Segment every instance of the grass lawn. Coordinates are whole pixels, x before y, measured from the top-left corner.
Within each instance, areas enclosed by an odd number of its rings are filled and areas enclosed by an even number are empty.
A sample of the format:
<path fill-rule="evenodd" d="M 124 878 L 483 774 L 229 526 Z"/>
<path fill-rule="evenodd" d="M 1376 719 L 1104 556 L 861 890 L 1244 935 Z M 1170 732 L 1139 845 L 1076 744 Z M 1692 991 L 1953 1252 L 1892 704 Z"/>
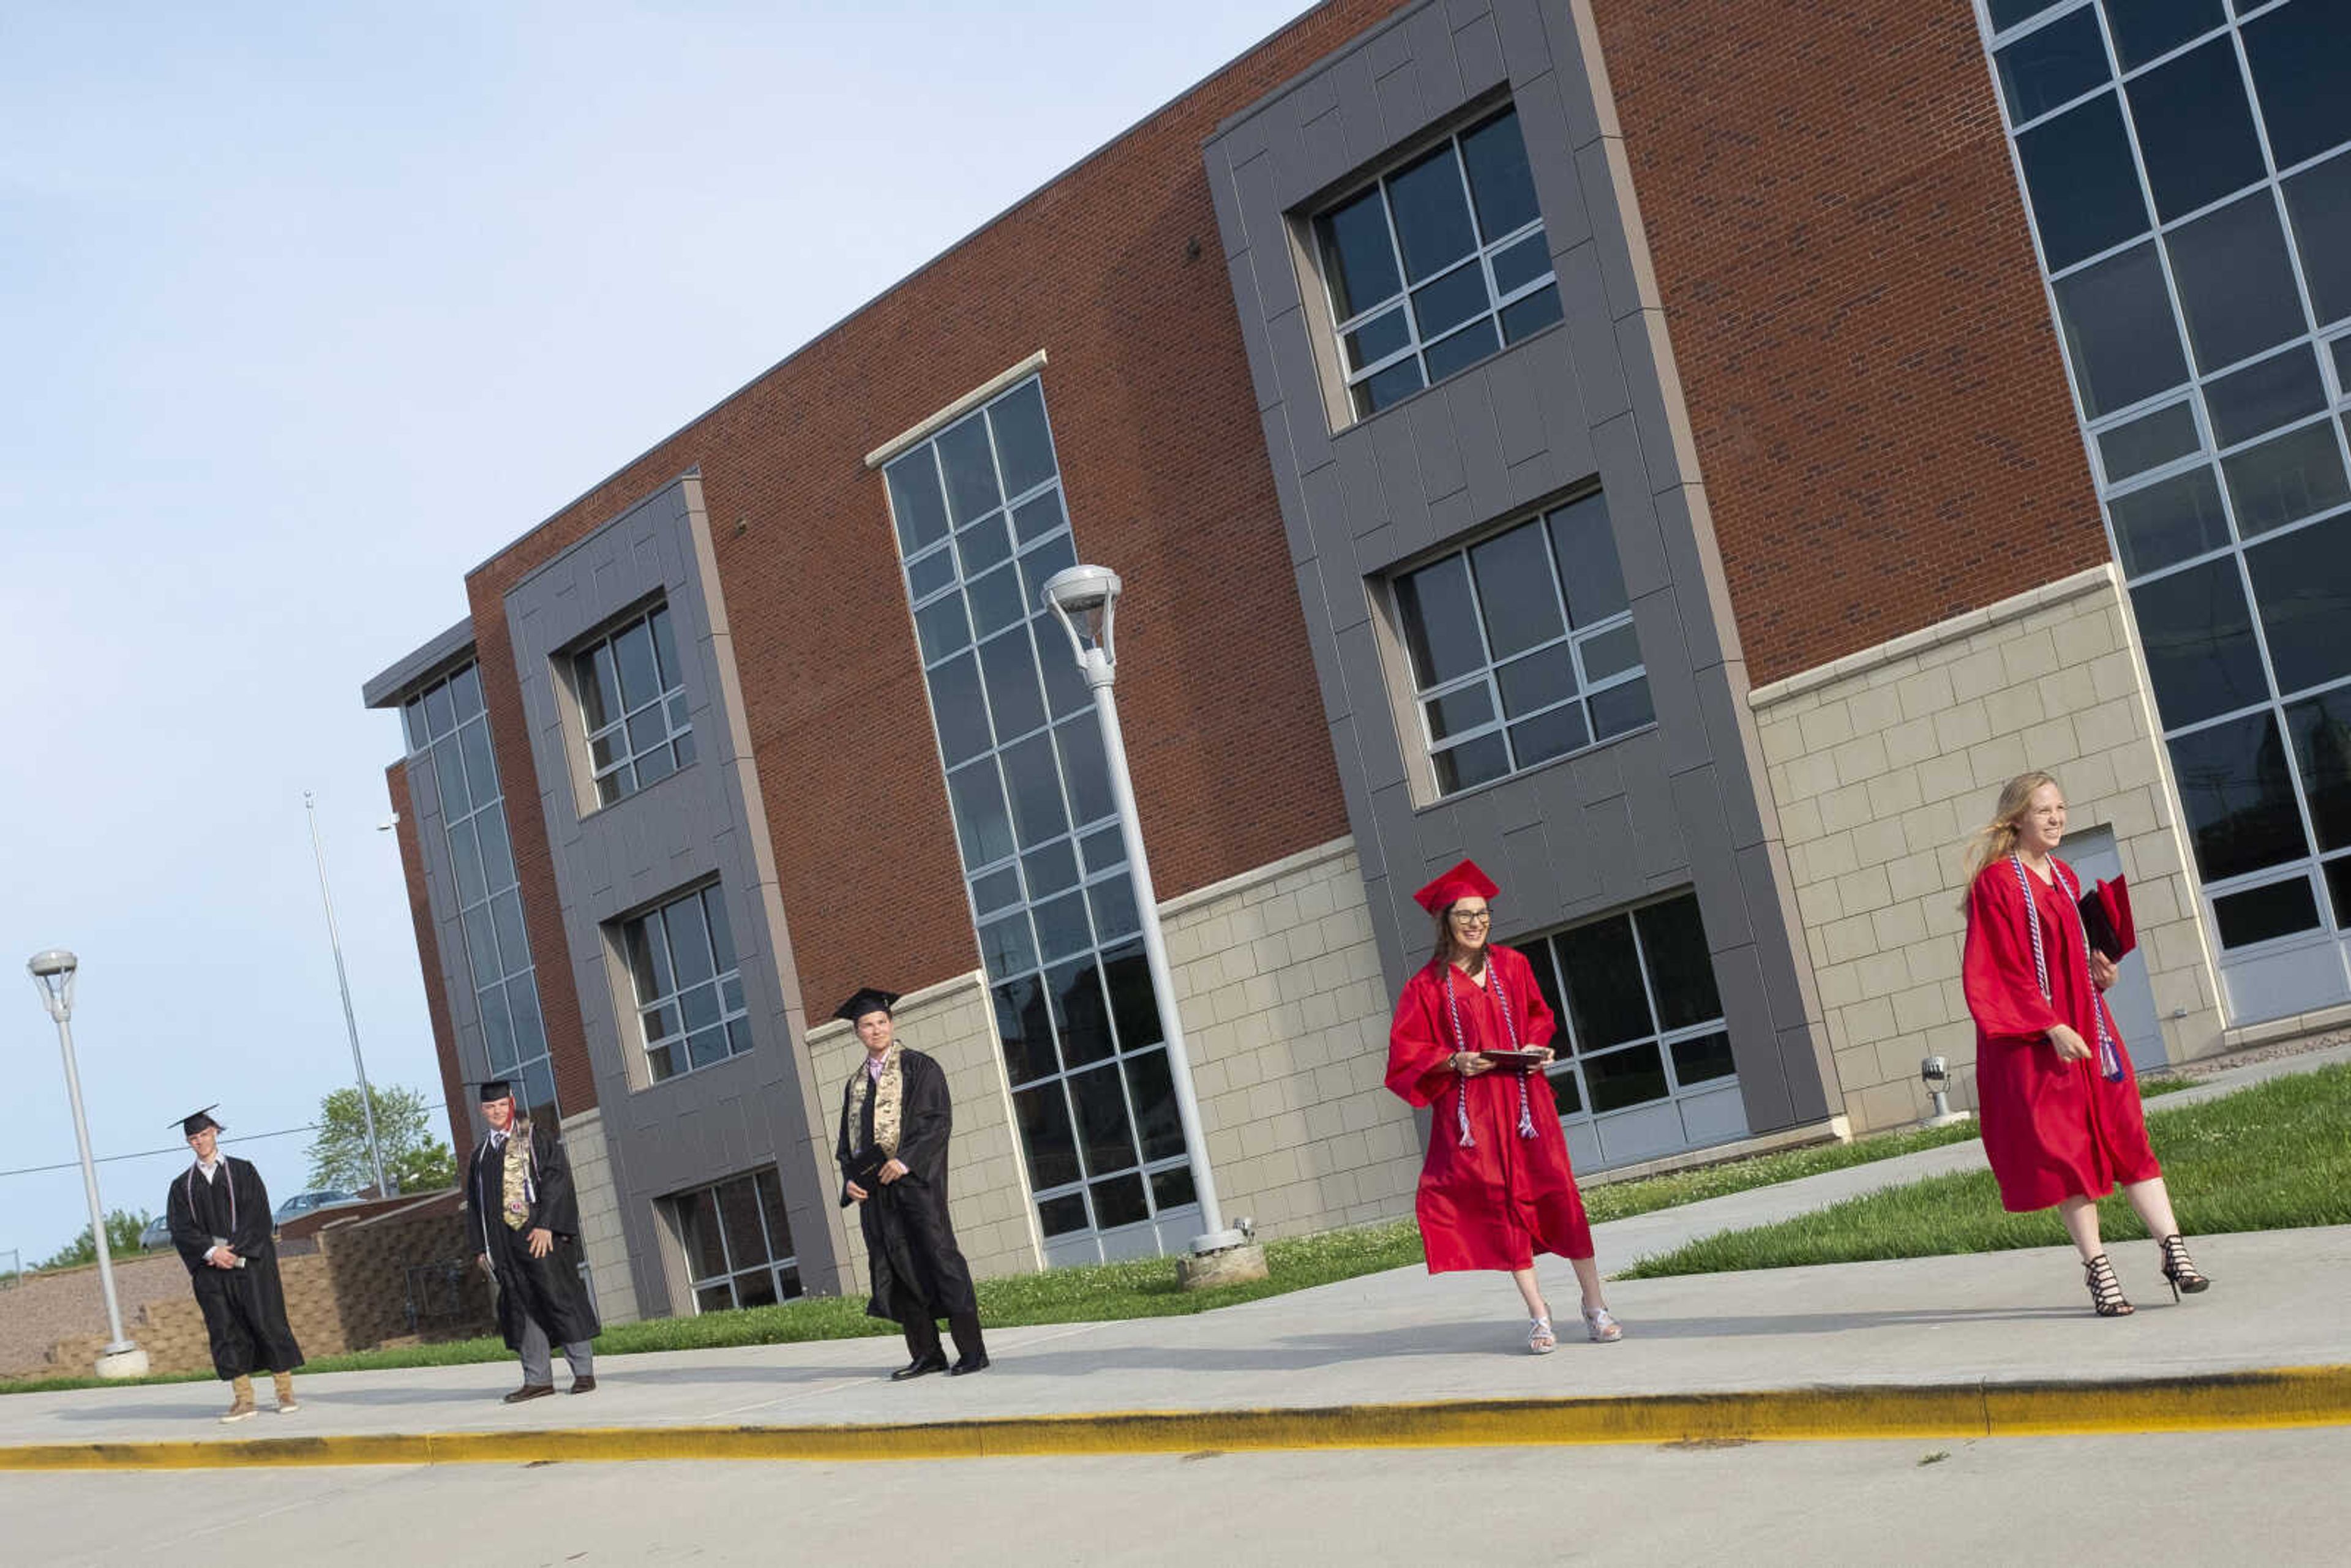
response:
<path fill-rule="evenodd" d="M 2351 1063 L 2271 1080 L 2210 1103 L 2170 1110 L 2149 1119 L 2150 1137 L 2187 1235 L 2351 1223 Z M 2001 1210 L 1991 1174 L 1979 1170 L 1939 1176 L 1866 1195 L 1780 1223 L 1708 1237 L 1633 1266 L 1623 1277 L 1636 1278 L 2065 1245 L 2066 1239 L 2054 1210 L 2013 1215 Z M 2145 1230 L 2119 1192 L 2101 1205 L 2101 1234 L 2112 1242 L 2145 1238 Z"/>
<path fill-rule="evenodd" d="M 1153 1259 L 985 1281 L 978 1287 L 983 1317 L 991 1327 L 1189 1314 L 1423 1261 L 1416 1226 L 1402 1221 L 1268 1242 L 1269 1280 L 1249 1285 L 1189 1293 L 1177 1290 L 1172 1260 Z M 1589 1216 L 1595 1224 L 1974 1138 L 1971 1123 L 1873 1135 L 1846 1144 L 1796 1149 L 1643 1179 L 1592 1185 L 1583 1192 Z M 865 1317 L 859 1297 L 805 1299 L 775 1306 L 615 1325 L 596 1342 L 605 1355 L 895 1334 L 895 1326 Z M 503 1361 L 512 1354 L 491 1337 L 421 1346 L 355 1353 L 314 1360 L 306 1372 L 374 1370 Z M 0 1379 L 0 1394 L 102 1385 L 89 1378 Z M 191 1373 L 144 1380 L 158 1383 L 204 1380 L 211 1375 Z"/>

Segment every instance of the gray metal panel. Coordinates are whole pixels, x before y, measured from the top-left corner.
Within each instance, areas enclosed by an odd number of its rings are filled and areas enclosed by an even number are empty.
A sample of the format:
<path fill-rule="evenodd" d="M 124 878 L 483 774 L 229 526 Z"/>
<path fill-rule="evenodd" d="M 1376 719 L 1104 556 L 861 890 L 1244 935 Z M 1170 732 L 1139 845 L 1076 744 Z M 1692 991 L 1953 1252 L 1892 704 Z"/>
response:
<path fill-rule="evenodd" d="M 632 507 L 516 584 L 505 598 L 569 952 L 538 955 L 542 971 L 567 975 L 580 1007 L 638 1296 L 648 1316 L 691 1306 L 671 1300 L 656 1198 L 772 1163 L 778 1166 L 803 1279 L 819 1291 L 844 1284 L 842 1233 L 821 1128 L 827 1121 L 801 1046 L 807 1031 L 787 935 L 774 918 L 773 884 L 763 873 L 743 775 L 747 768 L 724 695 L 725 620 L 698 565 L 699 483 L 687 477 Z M 755 1044 L 747 1053 L 655 1084 L 648 1081 L 624 973 L 611 959 L 606 932 L 621 917 L 714 877 L 721 888 L 737 950 Z M 568 649 L 658 594 L 672 612 L 697 755 L 688 767 L 611 805 L 583 811 L 580 745 L 559 681 L 558 658 Z"/>
<path fill-rule="evenodd" d="M 1577 18 L 1557 0 L 1434 1 L 1385 21 L 1229 122 L 1207 151 L 1225 242 L 1238 264 L 1236 298 L 1265 407 L 1271 458 L 1384 967 L 1394 983 L 1426 957 L 1426 921 L 1409 898 L 1421 881 L 1466 852 L 1499 878 L 1510 933 L 1534 932 L 1687 884 L 1695 891 L 1724 991 L 1749 1126 L 1766 1132 L 1825 1103 L 1824 1050 L 1766 797 L 1725 590 L 1661 323 L 1644 312 L 1647 259 L 1610 109 L 1587 69 Z M 1415 801 L 1395 714 L 1372 626 L 1363 619 L 1367 580 L 1596 478 L 1604 487 L 1658 716 L 1656 727 L 1447 800 Z M 1286 225 L 1311 214 L 1301 204 L 1337 192 L 1505 78 L 1510 84 L 1555 264 L 1563 322 L 1366 420 L 1330 407 L 1303 335 L 1312 324 L 1255 297 L 1294 268 Z"/>
<path fill-rule="evenodd" d="M 428 683 L 446 667 L 471 653 L 475 641 L 470 617 L 450 627 L 362 684 L 362 704 L 370 708 L 398 707 L 412 689 Z"/>

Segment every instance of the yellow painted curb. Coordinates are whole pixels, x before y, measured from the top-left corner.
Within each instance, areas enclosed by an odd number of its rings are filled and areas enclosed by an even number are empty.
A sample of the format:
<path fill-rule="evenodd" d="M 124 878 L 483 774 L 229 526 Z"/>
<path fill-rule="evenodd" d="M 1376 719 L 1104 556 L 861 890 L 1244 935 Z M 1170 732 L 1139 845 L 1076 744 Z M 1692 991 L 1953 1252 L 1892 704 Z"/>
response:
<path fill-rule="evenodd" d="M 1239 1450 L 2011 1437 L 2351 1425 L 2351 1364 L 2138 1380 L 1827 1387 L 1723 1393 L 1183 1412 L 1128 1412 L 904 1424 L 554 1429 L 0 1447 L 0 1471 L 666 1460 L 859 1460 L 1121 1455 Z"/>

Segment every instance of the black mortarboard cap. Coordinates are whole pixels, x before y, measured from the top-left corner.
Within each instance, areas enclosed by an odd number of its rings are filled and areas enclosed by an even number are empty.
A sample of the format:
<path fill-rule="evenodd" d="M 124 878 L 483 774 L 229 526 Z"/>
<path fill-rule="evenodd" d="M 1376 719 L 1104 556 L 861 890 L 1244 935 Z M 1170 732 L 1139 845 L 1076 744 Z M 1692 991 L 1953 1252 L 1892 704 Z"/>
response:
<path fill-rule="evenodd" d="M 501 1078 L 484 1081 L 478 1084 L 478 1101 L 485 1103 L 503 1099 L 514 1098 L 511 1083 L 508 1080 Z"/>
<path fill-rule="evenodd" d="M 834 1018 L 853 1023 L 864 1015 L 875 1011 L 890 1012 L 902 994 L 868 987 L 862 988 L 841 1005 L 834 1013 Z"/>
<path fill-rule="evenodd" d="M 180 1124 L 183 1138 L 190 1138 L 208 1128 L 218 1130 L 221 1126 L 209 1113 L 218 1108 L 216 1102 L 182 1119 Z"/>

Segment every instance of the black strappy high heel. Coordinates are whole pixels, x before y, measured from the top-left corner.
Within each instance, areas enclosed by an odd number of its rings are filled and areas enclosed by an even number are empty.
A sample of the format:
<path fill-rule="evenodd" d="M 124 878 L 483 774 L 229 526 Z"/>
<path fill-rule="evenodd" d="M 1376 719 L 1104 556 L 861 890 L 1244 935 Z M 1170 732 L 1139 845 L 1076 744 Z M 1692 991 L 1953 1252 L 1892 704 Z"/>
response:
<path fill-rule="evenodd" d="M 2199 1293 L 2210 1288 L 2210 1281 L 2198 1270 L 2191 1260 L 2181 1236 L 2175 1234 L 2158 1239 L 2162 1275 L 2170 1284 L 2176 1303 L 2182 1293 Z"/>
<path fill-rule="evenodd" d="M 2106 1255 L 2101 1253 L 2085 1262 L 2086 1283 L 2093 1300 L 2094 1310 L 2099 1317 L 2116 1317 L 2130 1315 L 2136 1311 L 2123 1292 Z"/>

